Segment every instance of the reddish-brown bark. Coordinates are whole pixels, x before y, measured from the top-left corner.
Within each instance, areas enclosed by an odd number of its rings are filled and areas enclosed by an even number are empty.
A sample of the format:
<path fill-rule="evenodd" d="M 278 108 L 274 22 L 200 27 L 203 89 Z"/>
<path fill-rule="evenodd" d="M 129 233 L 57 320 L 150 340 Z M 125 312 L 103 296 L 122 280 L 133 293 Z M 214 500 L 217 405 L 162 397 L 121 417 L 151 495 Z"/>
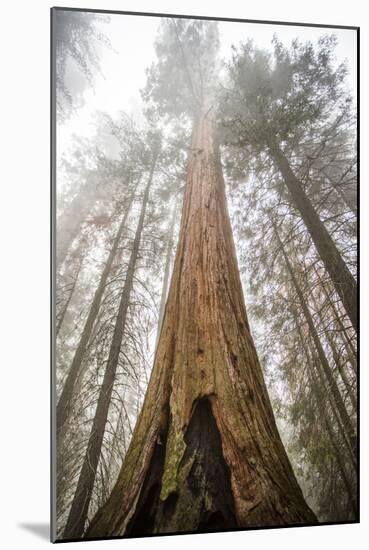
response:
<path fill-rule="evenodd" d="M 91 522 L 86 537 L 204 530 L 222 528 L 301 524 L 316 522 L 316 518 L 305 502 L 280 438 L 248 323 L 227 207 L 221 165 L 210 113 L 199 116 L 194 128 L 177 253 L 153 369 L 144 403 L 121 472 L 109 499 Z M 218 462 L 217 479 L 212 479 L 208 452 L 204 451 L 210 439 Z M 199 447 L 197 438 L 200 425 L 209 436 Z M 219 485 L 225 497 L 220 504 L 215 496 L 215 484 Z"/>

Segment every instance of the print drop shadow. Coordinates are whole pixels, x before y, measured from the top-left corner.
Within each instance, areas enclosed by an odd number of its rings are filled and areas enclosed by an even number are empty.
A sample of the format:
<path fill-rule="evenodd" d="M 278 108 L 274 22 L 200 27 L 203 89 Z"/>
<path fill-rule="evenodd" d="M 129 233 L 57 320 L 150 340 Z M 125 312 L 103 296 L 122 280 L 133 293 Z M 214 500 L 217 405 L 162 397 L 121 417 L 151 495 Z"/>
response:
<path fill-rule="evenodd" d="M 40 538 L 41 538 L 48 541 L 50 540 L 50 528 L 49 523 L 39 523 L 26 522 L 22 523 L 18 523 L 18 527 L 19 527 L 36 535 Z"/>

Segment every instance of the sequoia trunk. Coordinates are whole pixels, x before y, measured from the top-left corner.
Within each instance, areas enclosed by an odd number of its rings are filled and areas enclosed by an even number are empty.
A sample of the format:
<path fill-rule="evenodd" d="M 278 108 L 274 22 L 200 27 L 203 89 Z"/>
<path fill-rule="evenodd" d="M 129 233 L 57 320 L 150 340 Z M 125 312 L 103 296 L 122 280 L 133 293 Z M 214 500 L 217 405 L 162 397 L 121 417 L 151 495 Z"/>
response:
<path fill-rule="evenodd" d="M 178 247 L 155 360 L 143 407 L 135 428 L 130 446 L 116 484 L 108 500 L 91 522 L 86 538 L 92 537 L 188 531 L 194 532 L 239 527 L 303 524 L 317 522 L 316 517 L 306 504 L 280 438 L 249 328 L 225 196 L 224 181 L 210 113 L 203 110 L 194 126 Z"/>

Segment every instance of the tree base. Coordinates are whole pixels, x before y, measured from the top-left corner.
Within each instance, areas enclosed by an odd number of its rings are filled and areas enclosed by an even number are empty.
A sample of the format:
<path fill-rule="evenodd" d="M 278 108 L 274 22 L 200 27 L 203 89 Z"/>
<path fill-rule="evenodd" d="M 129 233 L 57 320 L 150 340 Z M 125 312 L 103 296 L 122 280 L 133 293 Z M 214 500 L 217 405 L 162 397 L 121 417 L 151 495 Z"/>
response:
<path fill-rule="evenodd" d="M 223 455 L 220 435 L 208 399 L 203 399 L 197 402 L 184 438 L 186 445 L 186 450 L 179 466 L 178 475 L 178 490 L 170 493 L 163 502 L 160 497 L 165 458 L 165 443 L 157 442 L 148 471 L 137 505 L 135 513 L 127 527 L 126 534 L 132 536 L 141 536 L 155 533 L 198 532 L 205 532 L 237 528 L 230 478 L 230 472 Z"/>

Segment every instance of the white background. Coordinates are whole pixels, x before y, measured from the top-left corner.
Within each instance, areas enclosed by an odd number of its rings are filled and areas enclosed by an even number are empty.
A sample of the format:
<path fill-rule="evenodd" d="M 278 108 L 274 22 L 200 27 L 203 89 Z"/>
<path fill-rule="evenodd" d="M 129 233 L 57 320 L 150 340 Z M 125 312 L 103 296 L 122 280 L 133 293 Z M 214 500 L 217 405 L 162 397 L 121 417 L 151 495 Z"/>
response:
<path fill-rule="evenodd" d="M 0 335 L 1 339 L 0 366 L 1 445 L 0 456 L 0 513 L 1 523 L 0 544 L 4 549 L 21 548 L 35 549 L 48 544 L 46 536 L 49 513 L 49 9 L 54 4 L 47 0 L 5 0 L 0 9 L 0 110 L 1 151 L 0 210 L 1 265 L 0 274 Z M 361 293 L 362 307 L 361 332 L 361 461 L 362 523 L 358 525 L 305 528 L 208 535 L 94 542 L 84 543 L 83 548 L 112 548 L 123 547 L 128 550 L 170 548 L 185 549 L 189 544 L 195 550 L 205 546 L 243 548 L 317 549 L 334 546 L 335 550 L 367 547 L 369 539 L 368 481 L 369 477 L 368 382 L 368 354 L 367 319 L 369 279 L 367 243 L 369 218 L 368 155 L 368 117 L 369 19 L 365 11 L 365 1 L 339 2 L 335 0 L 257 0 L 253 2 L 242 0 L 119 0 L 68 0 L 62 6 L 203 15 L 311 23 L 361 25 L 361 119 L 362 141 L 361 180 Z M 43 537 L 34 530 L 44 532 Z"/>

